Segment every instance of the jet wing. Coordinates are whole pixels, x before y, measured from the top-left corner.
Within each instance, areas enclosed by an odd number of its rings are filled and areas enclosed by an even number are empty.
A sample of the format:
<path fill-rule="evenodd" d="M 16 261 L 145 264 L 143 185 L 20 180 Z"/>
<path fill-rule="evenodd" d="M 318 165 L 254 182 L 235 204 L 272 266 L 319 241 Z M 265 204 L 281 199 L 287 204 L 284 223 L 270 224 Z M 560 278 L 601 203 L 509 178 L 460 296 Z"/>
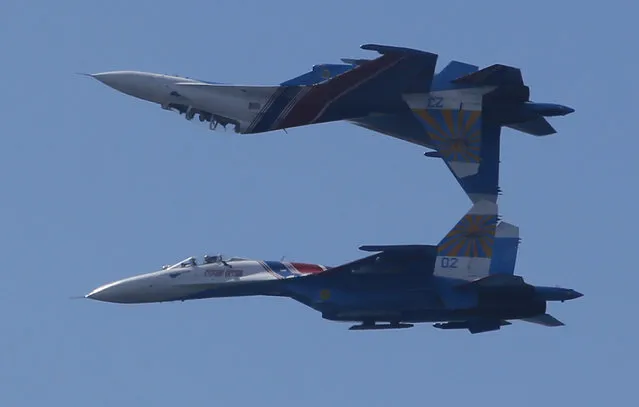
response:
<path fill-rule="evenodd" d="M 414 254 L 419 253 L 429 254 L 433 256 L 437 256 L 437 246 L 429 245 L 425 245 L 415 244 L 413 245 L 368 245 L 360 246 L 359 250 L 370 252 L 403 253 L 410 253 Z"/>
<path fill-rule="evenodd" d="M 352 65 L 361 65 L 370 61 L 370 59 L 361 59 L 345 58 L 341 58 L 341 61 L 347 64 Z"/>
<path fill-rule="evenodd" d="M 503 326 L 511 325 L 511 322 L 504 320 L 480 318 L 476 318 L 465 321 L 454 321 L 434 324 L 435 329 L 436 328 L 448 330 L 449 329 L 467 329 L 472 334 L 487 332 L 498 330 Z M 544 314 L 539 316 L 531 318 L 521 319 L 523 321 L 550 327 L 562 326 L 565 324 L 548 314 Z"/>
<path fill-rule="evenodd" d="M 433 263 L 437 253 L 437 246 L 427 245 L 372 245 L 368 246 L 361 246 L 359 250 L 378 253 L 350 262 L 329 269 L 314 276 L 317 277 L 344 276 L 358 274 L 372 274 L 407 273 L 414 269 L 413 264 L 421 264 L 423 269 L 424 262 L 432 261 Z"/>

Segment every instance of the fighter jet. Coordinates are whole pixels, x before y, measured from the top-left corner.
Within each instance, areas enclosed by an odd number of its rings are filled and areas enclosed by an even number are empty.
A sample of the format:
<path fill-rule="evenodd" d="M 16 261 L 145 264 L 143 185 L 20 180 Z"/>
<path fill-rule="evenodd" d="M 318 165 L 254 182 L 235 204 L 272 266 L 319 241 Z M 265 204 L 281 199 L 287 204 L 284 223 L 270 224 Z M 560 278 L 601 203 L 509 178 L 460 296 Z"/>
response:
<path fill-rule="evenodd" d="M 192 257 L 157 271 L 128 278 L 104 285 L 87 294 L 86 298 L 105 302 L 133 304 L 244 296 L 267 296 L 288 297 L 316 310 L 327 320 L 357 323 L 350 330 L 368 330 L 410 328 L 416 323 L 433 323 L 439 329 L 466 329 L 473 334 L 498 330 L 515 319 L 547 326 L 565 325 L 547 313 L 547 302 L 577 299 L 583 295 L 572 289 L 533 285 L 514 273 L 519 242 L 519 228 L 512 224 L 498 221 L 496 202 L 484 200 L 476 203 L 437 245 L 391 245 L 361 246 L 361 250 L 375 254 L 334 267 L 299 262 L 261 261 L 234 257 L 226 259 L 221 256 L 206 256 L 200 264 Z"/>
<path fill-rule="evenodd" d="M 184 114 L 189 121 L 198 113 L 201 121 L 210 121 L 213 129 L 217 123 L 234 123 L 236 133 L 251 134 L 364 116 L 372 112 L 393 112 L 406 107 L 401 98 L 401 92 L 408 87 L 427 92 L 434 73 L 437 55 L 412 49 L 372 44 L 366 44 L 362 49 L 377 50 L 382 56 L 323 82 L 311 85 L 291 85 L 259 86 L 223 84 L 160 74 L 131 71 L 106 72 L 88 75 L 123 93 L 145 100 L 160 104 L 164 109 L 175 109 Z"/>
<path fill-rule="evenodd" d="M 546 135 L 556 132 L 544 117 L 571 114 L 573 109 L 559 104 L 537 103 L 529 100 L 530 88 L 524 84 L 520 69 L 496 64 L 479 71 L 477 66 L 454 61 L 434 76 L 438 55 L 414 49 L 366 43 L 361 49 L 377 51 L 381 56 L 375 59 L 343 59 L 344 64 L 318 64 L 311 71 L 275 86 L 252 86 L 223 84 L 175 76 L 133 71 L 104 72 L 90 75 L 107 85 L 126 94 L 161 105 L 165 109 L 178 111 L 191 121 L 197 113 L 201 122 L 209 121 L 211 129 L 233 123 L 236 133 L 253 134 L 319 123 L 345 120 L 362 127 L 432 149 L 425 156 L 442 158 L 473 203 L 483 199 L 495 200 L 500 191 L 498 183 L 501 127 L 507 126 L 532 135 Z"/>
<path fill-rule="evenodd" d="M 408 48 L 366 43 L 361 49 L 376 51 L 382 55 L 375 59 L 342 59 L 349 64 L 318 64 L 309 72 L 274 86 L 232 85 L 177 76 L 135 71 L 120 71 L 86 74 L 123 93 L 161 105 L 165 109 L 178 111 L 191 121 L 197 113 L 201 122 L 209 121 L 212 130 L 219 124 L 234 124 L 236 133 L 252 134 L 318 123 L 346 120 L 370 129 L 428 147 L 432 146 L 424 136 L 423 131 L 410 116 L 410 110 L 401 97 L 406 93 L 423 93 L 498 84 L 499 91 L 492 93 L 487 113 L 495 123 L 509 126 L 530 134 L 545 135 L 556 132 L 543 117 L 569 114 L 575 110 L 558 104 L 529 102 L 529 89 L 523 83 L 518 69 L 496 64 L 477 72 L 478 66 L 453 61 L 433 79 L 434 71 L 438 56 L 432 53 Z"/>

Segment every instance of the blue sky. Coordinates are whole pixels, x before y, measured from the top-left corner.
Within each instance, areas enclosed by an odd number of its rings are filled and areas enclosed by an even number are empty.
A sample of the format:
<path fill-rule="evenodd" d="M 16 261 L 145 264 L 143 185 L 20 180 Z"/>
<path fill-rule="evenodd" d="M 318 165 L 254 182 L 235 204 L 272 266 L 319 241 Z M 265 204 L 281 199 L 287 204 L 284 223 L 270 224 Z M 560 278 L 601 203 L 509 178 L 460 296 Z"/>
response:
<path fill-rule="evenodd" d="M 629 400 L 638 359 L 636 317 L 638 279 L 633 255 L 636 248 L 637 137 L 632 120 L 636 115 L 636 5 L 632 2 L 438 2 L 386 2 L 194 1 L 183 4 L 165 1 L 59 2 L 4 0 L 0 14 L 0 36 L 4 97 L 0 99 L 0 184 L 3 190 L 0 217 L 4 283 L 0 287 L 0 406 L 75 405 L 88 402 L 95 407 L 119 405 L 276 405 L 285 406 L 494 405 L 536 406 L 543 403 L 597 406 Z M 554 330 L 522 323 L 482 335 L 436 330 L 428 324 L 401 331 L 349 332 L 346 324 L 332 323 L 290 299 L 247 298 L 129 306 L 68 299 L 111 280 L 153 270 L 191 255 L 219 252 L 255 258 L 297 260 L 335 265 L 360 257 L 359 244 L 437 243 L 471 205 L 441 161 L 424 158 L 424 149 L 340 122 L 252 136 L 210 132 L 206 126 L 124 95 L 74 73 L 129 69 L 181 74 L 215 81 L 259 84 L 280 82 L 307 71 L 313 64 L 374 55 L 357 47 L 369 42 L 415 47 L 440 54 L 440 67 L 453 58 L 483 66 L 499 63 L 521 66 L 534 100 L 572 105 L 577 113 L 551 121 L 560 134 L 540 139 L 507 130 L 503 131 L 500 208 L 504 219 L 520 225 L 522 237 L 517 272 L 532 283 L 573 287 L 586 295 L 577 301 L 550 305 L 550 312 L 568 325 Z"/>

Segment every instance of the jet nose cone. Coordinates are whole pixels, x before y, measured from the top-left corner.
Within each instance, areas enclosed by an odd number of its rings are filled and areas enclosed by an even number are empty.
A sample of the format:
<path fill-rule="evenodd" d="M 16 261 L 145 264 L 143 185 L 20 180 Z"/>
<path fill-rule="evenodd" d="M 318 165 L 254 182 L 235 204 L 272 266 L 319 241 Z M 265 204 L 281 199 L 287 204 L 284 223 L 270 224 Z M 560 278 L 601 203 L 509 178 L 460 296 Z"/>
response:
<path fill-rule="evenodd" d="M 136 82 L 136 73 L 132 72 L 124 71 L 114 71 L 112 72 L 108 72 L 89 74 L 87 75 L 93 78 L 112 88 L 122 91 L 127 88 L 132 87 Z"/>
<path fill-rule="evenodd" d="M 141 283 L 134 278 L 129 278 L 100 286 L 85 296 L 86 298 L 104 302 L 117 303 L 135 303 L 140 302 L 141 298 L 144 294 L 145 285 Z"/>
<path fill-rule="evenodd" d="M 156 101 L 159 83 L 156 80 L 156 75 L 149 73 L 133 71 L 113 71 L 90 74 L 87 75 L 114 89 L 128 95 L 147 100 Z"/>
<path fill-rule="evenodd" d="M 117 286 L 119 283 L 118 282 L 104 285 L 95 289 L 85 296 L 85 298 L 99 301 L 108 302 L 118 302 L 118 291 L 120 291 Z"/>
<path fill-rule="evenodd" d="M 575 109 L 574 109 L 570 107 L 565 106 L 564 108 L 566 113 L 564 114 L 570 114 L 575 112 Z"/>

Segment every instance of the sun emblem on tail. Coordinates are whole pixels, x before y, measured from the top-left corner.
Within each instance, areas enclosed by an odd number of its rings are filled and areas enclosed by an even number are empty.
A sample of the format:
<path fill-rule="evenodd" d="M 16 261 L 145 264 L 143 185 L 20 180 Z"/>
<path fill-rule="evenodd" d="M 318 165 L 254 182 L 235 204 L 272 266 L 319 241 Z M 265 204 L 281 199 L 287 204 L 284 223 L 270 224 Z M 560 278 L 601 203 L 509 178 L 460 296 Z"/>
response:
<path fill-rule="evenodd" d="M 439 248 L 440 255 L 454 257 L 484 257 L 488 258 L 492 257 L 493 248 L 497 217 L 493 215 L 467 215 L 456 225 L 442 241 Z"/>

